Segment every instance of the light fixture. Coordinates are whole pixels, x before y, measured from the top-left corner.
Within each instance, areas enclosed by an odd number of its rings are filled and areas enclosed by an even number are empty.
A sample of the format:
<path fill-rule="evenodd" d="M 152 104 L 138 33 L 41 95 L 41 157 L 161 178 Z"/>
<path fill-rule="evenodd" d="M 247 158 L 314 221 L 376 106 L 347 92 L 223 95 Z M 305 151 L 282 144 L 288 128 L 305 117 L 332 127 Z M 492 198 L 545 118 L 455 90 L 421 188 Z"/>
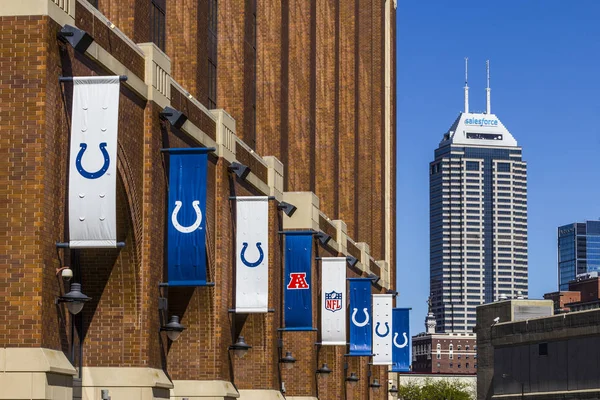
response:
<path fill-rule="evenodd" d="M 328 376 L 332 371 L 327 365 L 326 363 L 323 363 L 322 367 L 316 370 L 316 373 L 324 377 Z"/>
<path fill-rule="evenodd" d="M 381 386 L 381 385 L 378 381 L 378 379 L 373 379 L 373 381 L 370 385 L 371 388 L 375 390 L 378 390 Z"/>
<path fill-rule="evenodd" d="M 59 31 L 57 35 L 58 39 L 66 43 L 69 43 L 77 52 L 84 53 L 89 47 L 94 40 L 90 34 L 83 30 L 77 28 L 73 26 L 67 24 Z"/>
<path fill-rule="evenodd" d="M 369 279 L 371 279 L 373 284 L 376 284 L 380 279 L 381 278 L 377 275 L 373 273 L 371 273 L 366 277 Z"/>
<path fill-rule="evenodd" d="M 293 357 L 291 352 L 286 352 L 286 356 L 280 359 L 280 363 L 284 364 L 284 367 L 287 369 L 291 369 L 296 361 L 297 360 Z"/>
<path fill-rule="evenodd" d="M 354 387 L 358 383 L 359 379 L 357 375 L 353 372 L 349 375 L 351 376 L 346 377 L 346 382 L 350 383 L 350 386 Z"/>
<path fill-rule="evenodd" d="M 64 295 L 59 297 L 56 302 L 59 303 L 65 302 L 70 313 L 74 315 L 78 314 L 82 309 L 85 303 L 92 299 L 81 292 L 81 283 L 72 283 L 70 286 L 70 291 Z"/>
<path fill-rule="evenodd" d="M 292 204 L 285 202 L 280 202 L 277 207 L 279 211 L 280 210 L 281 210 L 289 217 L 291 217 L 294 213 L 296 211 L 297 207 Z"/>
<path fill-rule="evenodd" d="M 321 244 L 325 245 L 331 240 L 331 236 L 323 232 L 317 232 L 315 235 L 315 237 L 319 240 Z"/>
<path fill-rule="evenodd" d="M 388 390 L 389 394 L 393 397 L 397 397 L 398 395 L 398 390 L 396 386 L 397 385 L 392 385 L 392 387 Z"/>
<path fill-rule="evenodd" d="M 234 354 L 239 358 L 241 358 L 245 356 L 249 349 L 253 348 L 252 347 L 246 343 L 243 336 L 239 336 L 235 344 L 231 345 L 229 349 L 234 351 Z"/>
<path fill-rule="evenodd" d="M 358 259 L 356 257 L 349 255 L 345 257 L 348 263 L 349 263 L 351 267 L 355 267 L 356 263 L 357 265 Z"/>
<path fill-rule="evenodd" d="M 234 172 L 240 179 L 245 180 L 248 175 L 251 171 L 249 167 L 238 162 L 232 162 L 232 164 L 228 167 L 228 171 L 230 172 Z"/>
<path fill-rule="evenodd" d="M 161 331 L 166 331 L 168 338 L 172 341 L 176 341 L 184 330 L 186 329 L 180 322 L 178 316 L 171 316 L 169 323 L 165 325 L 160 328 Z"/>
<path fill-rule="evenodd" d="M 160 119 L 168 121 L 175 129 L 180 129 L 187 120 L 187 116 L 182 112 L 168 106 L 166 106 L 159 114 Z"/>

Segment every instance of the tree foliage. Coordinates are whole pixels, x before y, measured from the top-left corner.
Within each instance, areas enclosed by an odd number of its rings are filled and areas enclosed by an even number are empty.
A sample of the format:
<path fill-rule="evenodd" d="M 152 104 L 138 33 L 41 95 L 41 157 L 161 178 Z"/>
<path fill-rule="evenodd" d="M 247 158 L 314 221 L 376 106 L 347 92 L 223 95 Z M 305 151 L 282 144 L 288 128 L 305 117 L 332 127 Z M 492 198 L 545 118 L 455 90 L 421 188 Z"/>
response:
<path fill-rule="evenodd" d="M 420 384 L 413 382 L 401 385 L 398 389 L 398 399 L 403 400 L 472 400 L 468 384 L 454 379 L 426 379 L 424 383 Z"/>

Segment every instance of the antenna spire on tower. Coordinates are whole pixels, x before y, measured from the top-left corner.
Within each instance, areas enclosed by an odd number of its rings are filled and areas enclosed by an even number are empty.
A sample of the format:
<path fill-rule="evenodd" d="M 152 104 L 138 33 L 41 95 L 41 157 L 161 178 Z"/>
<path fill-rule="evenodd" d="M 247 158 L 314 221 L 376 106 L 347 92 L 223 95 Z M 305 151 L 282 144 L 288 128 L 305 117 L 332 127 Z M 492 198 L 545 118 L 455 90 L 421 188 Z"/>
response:
<path fill-rule="evenodd" d="M 487 114 L 491 114 L 491 98 L 490 77 L 490 64 L 489 60 L 486 60 L 487 80 L 487 86 L 486 90 L 487 98 L 487 103 L 486 101 L 487 106 L 486 110 Z"/>
<path fill-rule="evenodd" d="M 465 57 L 465 77 L 464 96 L 464 100 L 465 104 L 464 107 L 464 111 L 465 113 L 469 113 L 469 108 L 468 91 L 469 87 L 468 86 L 468 57 Z"/>

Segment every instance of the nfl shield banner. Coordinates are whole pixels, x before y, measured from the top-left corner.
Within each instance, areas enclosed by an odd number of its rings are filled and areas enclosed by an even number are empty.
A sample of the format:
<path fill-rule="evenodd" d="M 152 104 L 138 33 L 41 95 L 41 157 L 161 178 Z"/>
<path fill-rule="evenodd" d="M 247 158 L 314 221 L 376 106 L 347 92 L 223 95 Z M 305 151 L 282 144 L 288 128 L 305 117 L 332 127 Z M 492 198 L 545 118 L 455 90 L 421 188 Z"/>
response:
<path fill-rule="evenodd" d="M 69 247 L 74 248 L 85 248 L 116 247 L 116 182 L 118 119 L 120 81 L 119 76 L 103 76 L 101 77 L 74 77 L 69 171 Z"/>
<path fill-rule="evenodd" d="M 285 330 L 312 330 L 312 311 L 311 278 L 313 231 L 302 231 L 300 232 L 285 232 L 285 275 L 284 280 Z"/>
<path fill-rule="evenodd" d="M 321 301 L 321 341 L 322 345 L 346 345 L 346 339 L 346 257 L 325 257 L 321 259 L 322 280 Z"/>
<path fill-rule="evenodd" d="M 392 363 L 392 313 L 392 303 L 393 295 L 389 294 L 373 294 L 373 301 L 373 365 L 391 365 Z"/>
<path fill-rule="evenodd" d="M 206 231 L 205 218 L 207 167 L 207 154 L 210 150 L 203 148 L 185 148 L 181 149 L 169 149 L 169 186 L 167 214 L 167 244 L 168 278 L 169 286 L 207 286 L 206 265 L 206 250 L 205 243 Z"/>
<path fill-rule="evenodd" d="M 395 308 L 392 312 L 392 323 L 393 327 L 392 332 L 392 372 L 405 372 L 409 371 L 410 362 L 409 353 L 410 348 L 409 341 L 410 336 L 409 327 L 409 308 Z"/>
<path fill-rule="evenodd" d="M 236 233 L 236 313 L 268 313 L 268 245 L 268 196 L 236 197 L 236 212 L 237 216 Z"/>
<path fill-rule="evenodd" d="M 351 323 L 350 324 L 350 338 L 349 355 L 354 356 L 368 356 L 372 354 L 372 333 L 371 310 L 371 279 L 365 278 L 349 278 L 350 287 L 350 301 L 349 310 Z"/>

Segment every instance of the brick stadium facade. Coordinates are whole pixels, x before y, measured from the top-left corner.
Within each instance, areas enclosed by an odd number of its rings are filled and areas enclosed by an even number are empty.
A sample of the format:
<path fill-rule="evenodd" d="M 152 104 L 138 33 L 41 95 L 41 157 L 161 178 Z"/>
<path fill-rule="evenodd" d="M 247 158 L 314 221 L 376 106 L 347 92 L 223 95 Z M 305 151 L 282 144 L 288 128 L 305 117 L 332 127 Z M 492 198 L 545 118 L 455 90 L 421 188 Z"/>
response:
<path fill-rule="evenodd" d="M 372 291 L 379 294 L 395 287 L 395 1 L 277 0 L 162 1 L 158 0 L 33 0 L 3 4 L 0 10 L 0 130 L 1 172 L 0 231 L 3 237 L 0 255 L 0 327 L 3 399 L 102 399 L 101 389 L 108 389 L 111 399 L 281 398 L 283 386 L 287 397 L 324 398 L 386 398 L 387 366 L 369 366 L 370 357 L 345 357 L 346 346 L 317 346 L 319 331 L 281 332 L 283 318 L 281 230 L 312 229 L 333 237 L 325 246 L 315 240 L 314 257 L 354 255 L 360 262 L 347 270 L 348 278 L 376 274 L 382 278 Z M 128 75 L 120 91 L 117 194 L 118 240 L 127 243 L 122 249 L 56 249 L 56 243 L 67 241 L 67 187 L 72 84 L 59 84 L 59 76 Z M 167 178 L 162 147 L 213 147 L 217 150 L 209 156 L 206 211 L 208 277 L 216 286 L 168 290 L 169 313 L 181 316 L 186 329 L 177 342 L 169 342 L 159 328 L 159 284 L 165 281 L 164 255 Z M 273 314 L 232 315 L 234 284 L 234 223 L 231 195 L 269 195 L 277 199 L 269 205 L 269 275 L 273 283 L 268 297 Z M 56 269 L 68 264 L 91 300 L 76 318 L 54 300 L 67 289 Z M 94 43 L 82 55 L 56 37 L 66 23 L 92 34 Z M 166 105 L 184 112 L 189 120 L 177 130 L 158 117 Z M 241 333 L 252 348 L 244 358 L 237 358 L 227 349 Z M 227 168 L 234 160 L 252 168 L 247 180 L 239 180 Z M 280 352 L 291 351 L 297 360 L 292 369 L 281 369 Z M 295 204 L 299 210 L 290 218 L 276 208 L 280 200 Z M 319 327 L 319 292 L 313 289 L 313 326 Z M 315 370 L 325 362 L 334 372 L 319 379 Z M 313 261 L 312 287 L 319 288 L 318 261 Z M 361 379 L 353 388 L 344 381 L 352 371 Z M 384 384 L 378 392 L 369 386 L 375 378 Z"/>

